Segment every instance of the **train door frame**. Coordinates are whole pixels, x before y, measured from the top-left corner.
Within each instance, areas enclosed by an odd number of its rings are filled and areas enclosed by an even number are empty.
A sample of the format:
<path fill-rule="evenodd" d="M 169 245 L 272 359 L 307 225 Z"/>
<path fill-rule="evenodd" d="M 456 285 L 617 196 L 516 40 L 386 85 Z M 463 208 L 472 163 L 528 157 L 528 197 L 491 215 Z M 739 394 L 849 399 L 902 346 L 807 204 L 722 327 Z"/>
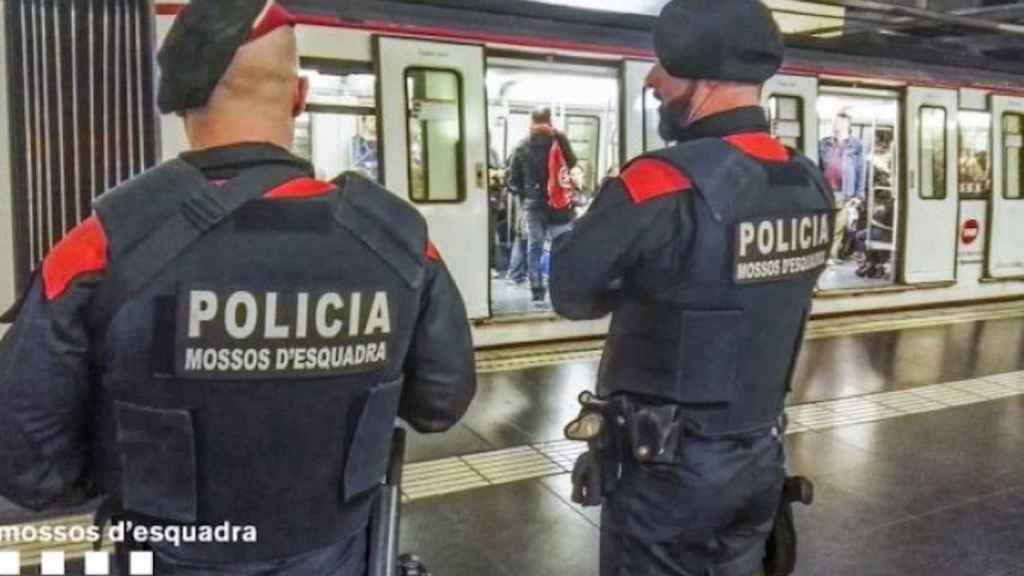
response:
<path fill-rule="evenodd" d="M 655 65 L 655 61 L 625 59 L 622 63 L 620 75 L 621 96 L 620 105 L 620 121 L 622 125 L 621 147 L 622 153 L 621 166 L 629 160 L 650 151 L 662 148 L 668 145 L 659 135 L 653 143 L 649 141 L 649 132 L 648 117 L 652 109 L 651 102 L 648 102 L 648 90 L 646 86 L 646 78 Z"/>
<path fill-rule="evenodd" d="M 803 76 L 779 74 L 769 79 L 764 85 L 761 98 L 763 107 L 768 111 L 770 99 L 777 96 L 799 98 L 802 108 L 801 112 L 803 151 L 804 155 L 814 163 L 819 163 L 819 121 L 817 107 L 817 101 L 820 95 L 820 80 L 815 76 Z M 769 120 L 773 122 L 774 130 L 774 120 L 769 116 Z"/>
<path fill-rule="evenodd" d="M 384 159 L 381 172 L 385 186 L 393 193 L 414 205 L 427 220 L 433 240 L 450 263 L 451 272 L 465 300 L 470 320 L 482 320 L 491 316 L 490 277 L 489 207 L 487 186 L 488 146 L 485 47 L 479 44 L 430 41 L 404 37 L 373 35 L 373 56 L 377 76 L 378 132 L 380 157 Z M 410 193 L 409 123 L 407 109 L 407 71 L 413 68 L 456 73 L 459 83 L 460 162 L 462 171 L 457 176 L 464 185 L 462 197 L 452 201 L 416 202 Z M 393 124 L 397 118 L 403 119 L 400 127 Z"/>
<path fill-rule="evenodd" d="M 15 251 L 15 231 L 13 187 L 13 170 L 6 170 L 6 177 L 0 179 L 0 312 L 7 310 L 16 300 L 16 279 L 17 273 Z M 10 124 L 10 99 L 8 76 L 8 53 L 6 40 L 0 40 L 0 161 L 13 168 L 14 160 L 12 156 Z M 6 0 L 0 0 L 0 32 L 7 30 L 6 16 L 7 10 Z M 4 331 L 0 327 L 0 335 Z M 4 33 L 5 38 L 10 37 Z"/>
<path fill-rule="evenodd" d="M 972 88 L 959 88 L 958 134 L 957 158 L 958 166 L 958 191 L 959 201 L 957 266 L 959 283 L 973 283 L 984 281 L 986 276 L 985 261 L 988 250 L 991 194 L 993 127 L 992 115 L 989 104 L 990 95 L 987 90 Z M 966 190 L 964 178 L 964 168 L 961 164 L 965 158 L 965 144 L 971 136 L 965 137 L 966 120 L 975 115 L 983 115 L 987 117 L 983 123 L 978 122 L 977 126 L 984 126 L 985 138 L 988 148 L 988 189 L 983 188 Z M 972 223 L 980 229 L 980 233 L 968 238 L 968 224 Z"/>
<path fill-rule="evenodd" d="M 903 118 L 904 131 L 903 194 L 904 202 L 899 216 L 901 247 L 899 267 L 899 282 L 908 285 L 952 285 L 957 281 L 957 261 L 959 222 L 958 159 L 958 132 L 959 92 L 954 89 L 908 86 L 905 92 Z M 944 196 L 940 198 L 925 198 L 921 196 L 921 138 L 923 129 L 919 116 L 926 107 L 945 111 L 945 165 L 946 175 Z M 941 240 L 946 245 L 944 250 L 935 249 Z M 941 225 L 938 235 L 934 231 Z"/>
<path fill-rule="evenodd" d="M 992 191 L 988 206 L 987 229 L 987 247 L 985 261 L 985 274 L 987 278 L 995 280 L 1017 280 L 1024 279 L 1024 226 L 1013 227 L 1014 222 L 1024 222 L 1024 198 L 1009 199 L 1005 195 L 1005 150 L 1004 117 L 1008 114 L 1024 114 L 1024 98 L 999 95 L 992 95 L 990 108 L 992 117 Z M 1004 253 L 1017 254 L 1017 260 L 1009 265 L 1001 267 L 1001 263 L 1008 257 Z"/>

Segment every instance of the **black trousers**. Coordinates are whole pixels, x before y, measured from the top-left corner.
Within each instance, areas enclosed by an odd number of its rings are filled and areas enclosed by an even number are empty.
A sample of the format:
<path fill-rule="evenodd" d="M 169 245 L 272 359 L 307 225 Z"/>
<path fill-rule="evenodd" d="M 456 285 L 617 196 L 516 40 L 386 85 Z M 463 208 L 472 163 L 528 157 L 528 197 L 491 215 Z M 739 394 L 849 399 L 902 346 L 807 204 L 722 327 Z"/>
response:
<path fill-rule="evenodd" d="M 669 465 L 646 465 L 631 461 L 624 462 L 620 482 L 609 496 L 602 512 L 601 576 L 756 576 L 761 574 L 766 542 L 771 531 L 785 476 L 784 452 L 780 430 L 727 439 L 688 438 L 680 463 Z"/>

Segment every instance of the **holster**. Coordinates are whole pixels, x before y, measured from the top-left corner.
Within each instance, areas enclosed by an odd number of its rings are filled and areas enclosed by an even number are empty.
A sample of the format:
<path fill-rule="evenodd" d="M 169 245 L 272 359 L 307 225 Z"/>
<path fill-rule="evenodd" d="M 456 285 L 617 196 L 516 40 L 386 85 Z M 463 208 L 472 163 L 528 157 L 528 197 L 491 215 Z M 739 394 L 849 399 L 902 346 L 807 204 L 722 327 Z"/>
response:
<path fill-rule="evenodd" d="M 622 451 L 620 459 L 631 458 L 640 464 L 666 465 L 677 464 L 682 461 L 685 441 L 684 413 L 681 405 L 665 403 L 651 403 L 636 399 L 628 395 L 618 395 L 613 398 L 609 405 L 616 425 L 612 433 L 616 438 L 616 443 Z"/>
<path fill-rule="evenodd" d="M 783 488 L 783 492 L 776 515 L 772 531 L 767 542 L 766 553 L 764 561 L 764 572 L 766 576 L 788 576 L 794 573 L 797 559 L 797 536 L 792 507 L 793 503 L 801 503 L 809 506 L 813 501 L 813 485 L 808 479 L 801 477 L 791 477 L 786 479 Z"/>
<path fill-rule="evenodd" d="M 604 500 L 615 488 L 621 474 L 622 463 L 628 459 L 644 464 L 675 464 L 681 462 L 685 433 L 682 407 L 672 404 L 655 404 L 642 402 L 625 395 L 619 395 L 609 399 L 598 398 L 587 391 L 580 395 L 581 415 L 566 427 L 565 434 L 568 439 L 588 442 L 589 449 L 576 460 L 573 472 L 573 501 L 584 506 L 595 506 L 603 504 Z"/>

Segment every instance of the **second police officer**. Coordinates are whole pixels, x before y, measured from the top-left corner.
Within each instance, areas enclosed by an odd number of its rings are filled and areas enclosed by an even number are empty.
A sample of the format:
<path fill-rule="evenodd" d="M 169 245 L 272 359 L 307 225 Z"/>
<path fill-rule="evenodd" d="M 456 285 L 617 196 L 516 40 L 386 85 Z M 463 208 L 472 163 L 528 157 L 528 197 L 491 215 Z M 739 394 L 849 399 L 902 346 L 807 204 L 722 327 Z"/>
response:
<path fill-rule="evenodd" d="M 600 367 L 597 398 L 588 399 L 589 409 L 603 413 L 603 431 L 592 452 L 579 462 L 576 472 L 577 498 L 602 504 L 601 576 L 645 575 L 748 576 L 761 573 L 785 485 L 783 408 L 817 279 L 828 258 L 833 217 L 831 195 L 814 164 L 772 138 L 760 101 L 762 84 L 777 72 L 783 60 L 783 42 L 769 10 L 756 0 L 671 0 L 656 21 L 655 48 L 659 60 L 646 81 L 662 103 L 660 133 L 673 146 L 636 158 L 600 191 L 590 210 L 553 247 L 551 292 L 556 311 L 574 320 L 613 315 Z"/>
<path fill-rule="evenodd" d="M 464 304 L 417 211 L 368 180 L 351 173 L 335 184 L 313 180 L 311 165 L 289 153 L 296 117 L 303 109 L 308 85 L 299 77 L 296 39 L 289 14 L 271 0 L 193 0 L 178 16 L 160 52 L 160 109 L 182 117 L 192 150 L 104 194 L 92 215 L 50 252 L 26 296 L 15 323 L 0 345 L 0 494 L 33 510 L 76 503 L 96 494 L 108 497 L 102 511 L 142 526 L 234 527 L 238 541 L 151 542 L 157 575 L 211 575 L 362 576 L 367 571 L 367 522 L 385 472 L 396 415 L 423 432 L 443 432 L 463 415 L 476 391 L 473 351 Z"/>

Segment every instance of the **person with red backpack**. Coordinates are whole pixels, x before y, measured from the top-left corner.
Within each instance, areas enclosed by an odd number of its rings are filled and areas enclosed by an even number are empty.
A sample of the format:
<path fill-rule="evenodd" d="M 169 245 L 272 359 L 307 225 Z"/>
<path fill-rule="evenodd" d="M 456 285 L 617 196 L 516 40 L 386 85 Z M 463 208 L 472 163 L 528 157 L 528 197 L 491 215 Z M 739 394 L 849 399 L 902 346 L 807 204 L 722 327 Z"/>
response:
<path fill-rule="evenodd" d="M 539 108 L 532 113 L 530 135 L 517 146 L 510 163 L 508 185 L 510 192 L 521 199 L 525 215 L 528 249 L 527 267 L 534 303 L 545 302 L 546 290 L 541 265 L 546 240 L 557 236 L 566 231 L 575 216 L 575 207 L 573 199 L 574 186 L 569 173 L 577 164 L 577 158 L 566 136 L 552 127 L 550 108 Z"/>

